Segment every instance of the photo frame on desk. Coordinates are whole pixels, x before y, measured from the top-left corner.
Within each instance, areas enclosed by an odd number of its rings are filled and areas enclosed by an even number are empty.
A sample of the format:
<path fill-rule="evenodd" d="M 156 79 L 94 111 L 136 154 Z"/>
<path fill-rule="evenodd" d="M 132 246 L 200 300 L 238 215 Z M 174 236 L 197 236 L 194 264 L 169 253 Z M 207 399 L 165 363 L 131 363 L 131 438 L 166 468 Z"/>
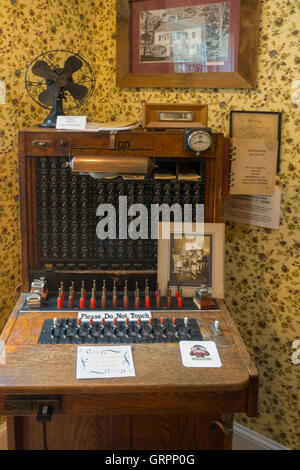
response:
<path fill-rule="evenodd" d="M 186 0 L 177 0 L 175 4 L 173 0 L 117 0 L 117 49 L 116 80 L 117 86 L 126 87 L 232 88 L 256 88 L 256 80 L 260 0 L 189 0 L 187 7 Z"/>
<path fill-rule="evenodd" d="M 242 111 L 232 110 L 230 113 L 230 138 L 243 139 L 251 139 L 269 141 L 278 141 L 277 164 L 277 173 L 281 172 L 280 171 L 281 134 L 281 128 L 282 112 L 263 111 L 248 111 L 240 110 Z"/>
<path fill-rule="evenodd" d="M 212 297 L 217 298 L 224 298 L 224 247 L 225 225 L 221 223 L 189 224 L 188 228 L 182 232 L 183 228 L 183 224 L 177 223 L 160 222 L 159 227 L 157 270 L 157 279 L 163 296 L 168 286 L 171 290 L 173 296 L 178 285 L 182 288 L 182 293 L 183 297 L 194 297 L 195 289 L 200 287 L 207 287 L 211 292 Z"/>

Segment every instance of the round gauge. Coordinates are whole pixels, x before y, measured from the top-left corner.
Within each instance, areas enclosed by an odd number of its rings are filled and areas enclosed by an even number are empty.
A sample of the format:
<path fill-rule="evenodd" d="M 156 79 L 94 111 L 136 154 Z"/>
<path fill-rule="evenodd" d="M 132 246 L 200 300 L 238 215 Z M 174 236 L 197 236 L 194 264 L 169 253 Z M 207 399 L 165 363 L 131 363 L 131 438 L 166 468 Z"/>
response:
<path fill-rule="evenodd" d="M 198 153 L 206 150 L 210 147 L 212 142 L 212 138 L 210 134 L 208 132 L 200 130 L 194 130 L 188 137 L 187 142 L 190 149 Z"/>

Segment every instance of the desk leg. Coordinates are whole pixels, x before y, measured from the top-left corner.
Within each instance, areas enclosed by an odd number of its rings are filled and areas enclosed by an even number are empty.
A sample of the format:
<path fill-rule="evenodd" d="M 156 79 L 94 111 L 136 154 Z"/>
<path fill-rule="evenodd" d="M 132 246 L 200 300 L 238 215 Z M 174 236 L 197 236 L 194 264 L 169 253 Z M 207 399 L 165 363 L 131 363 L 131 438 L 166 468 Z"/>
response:
<path fill-rule="evenodd" d="M 23 421 L 23 417 L 11 416 L 6 418 L 7 426 L 7 434 L 8 450 L 22 450 L 23 448 L 23 427 L 22 425 Z"/>

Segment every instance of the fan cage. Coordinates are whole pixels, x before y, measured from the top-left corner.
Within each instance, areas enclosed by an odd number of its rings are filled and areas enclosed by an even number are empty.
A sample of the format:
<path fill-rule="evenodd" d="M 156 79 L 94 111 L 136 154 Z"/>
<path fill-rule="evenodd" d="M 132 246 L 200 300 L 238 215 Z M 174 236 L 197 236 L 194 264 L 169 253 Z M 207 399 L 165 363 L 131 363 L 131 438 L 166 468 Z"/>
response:
<path fill-rule="evenodd" d="M 58 64 L 56 64 L 54 59 L 51 56 L 57 55 L 61 53 L 75 56 L 81 60 L 88 72 L 81 77 L 85 81 L 73 81 L 76 83 L 85 84 L 88 89 L 87 95 L 74 106 L 64 106 L 64 111 L 71 111 L 77 109 L 85 104 L 93 93 L 95 86 L 95 76 L 91 66 L 83 57 L 78 54 L 68 50 L 57 49 L 44 52 L 34 58 L 28 66 L 25 73 L 25 85 L 28 95 L 40 106 L 45 109 L 52 110 L 53 106 L 43 104 L 32 93 L 31 89 L 37 89 L 38 94 L 41 92 L 40 87 L 47 87 L 46 80 L 41 78 L 40 82 L 34 83 L 30 76 L 30 72 L 34 76 L 31 70 L 33 66 L 37 61 L 42 60 L 46 61 L 51 67 L 58 68 Z M 64 90 L 64 103 L 67 95 L 73 99 L 68 90 Z M 78 74 L 82 68 L 79 70 L 73 74 Z"/>

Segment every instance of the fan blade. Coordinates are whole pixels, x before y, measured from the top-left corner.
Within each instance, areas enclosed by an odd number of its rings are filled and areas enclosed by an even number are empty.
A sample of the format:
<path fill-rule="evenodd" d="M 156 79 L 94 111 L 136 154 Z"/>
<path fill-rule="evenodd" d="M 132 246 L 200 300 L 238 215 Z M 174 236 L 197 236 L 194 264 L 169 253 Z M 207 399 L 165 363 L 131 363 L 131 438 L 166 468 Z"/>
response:
<path fill-rule="evenodd" d="M 40 93 L 38 99 L 45 105 L 50 106 L 54 106 L 56 102 L 61 87 L 53 85 L 51 86 L 50 86 L 45 90 Z"/>
<path fill-rule="evenodd" d="M 54 81 L 57 77 L 57 75 L 51 68 L 46 61 L 38 61 L 33 65 L 32 69 L 32 73 L 43 78 L 48 79 Z"/>
<path fill-rule="evenodd" d="M 65 86 L 64 88 L 68 90 L 73 97 L 74 98 L 77 100 L 82 100 L 88 93 L 88 88 L 82 85 L 70 82 L 68 82 Z"/>
<path fill-rule="evenodd" d="M 70 76 L 75 72 L 79 70 L 82 66 L 82 62 L 78 57 L 74 56 L 69 56 L 66 61 L 63 69 L 62 72 L 63 75 Z"/>

